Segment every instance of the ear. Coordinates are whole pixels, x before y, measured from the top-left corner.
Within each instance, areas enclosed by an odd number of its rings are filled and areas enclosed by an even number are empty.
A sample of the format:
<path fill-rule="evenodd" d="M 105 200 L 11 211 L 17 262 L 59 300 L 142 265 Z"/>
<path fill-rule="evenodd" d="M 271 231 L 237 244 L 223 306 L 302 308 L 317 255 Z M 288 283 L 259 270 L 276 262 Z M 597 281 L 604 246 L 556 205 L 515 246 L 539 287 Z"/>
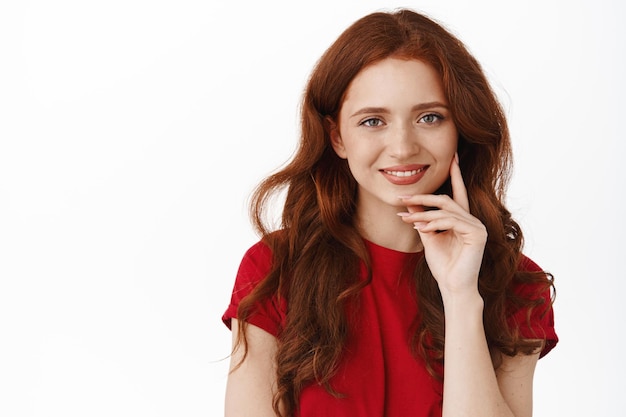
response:
<path fill-rule="evenodd" d="M 331 117 L 327 116 L 324 121 L 326 131 L 329 135 L 332 146 L 335 152 L 340 158 L 345 159 L 347 158 L 345 147 L 339 131 L 339 128 L 337 124 Z"/>

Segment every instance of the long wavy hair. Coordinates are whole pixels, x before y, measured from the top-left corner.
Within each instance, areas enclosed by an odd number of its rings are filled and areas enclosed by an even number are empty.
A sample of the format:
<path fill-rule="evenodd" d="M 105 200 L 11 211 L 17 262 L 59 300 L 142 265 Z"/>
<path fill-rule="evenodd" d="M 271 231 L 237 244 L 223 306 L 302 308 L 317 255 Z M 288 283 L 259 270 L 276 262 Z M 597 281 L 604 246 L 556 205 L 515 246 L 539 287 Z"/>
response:
<path fill-rule="evenodd" d="M 552 284 L 550 274 L 519 272 L 523 234 L 503 202 L 511 161 L 511 148 L 505 115 L 480 66 L 459 39 L 431 19 L 410 10 L 403 9 L 389 13 L 377 12 L 360 19 L 343 32 L 316 64 L 304 93 L 301 112 L 301 136 L 298 149 L 289 163 L 259 184 L 252 197 L 250 210 L 253 223 L 273 254 L 273 265 L 269 274 L 240 304 L 238 311 L 240 340 L 247 354 L 246 321 L 259 301 L 274 296 L 287 299 L 288 311 L 286 322 L 277 338 L 277 385 L 273 406 L 278 415 L 292 415 L 298 410 L 300 392 L 310 383 L 322 384 L 330 394 L 337 395 L 331 384 L 350 331 L 348 308 L 371 279 L 359 279 L 359 267 L 363 262 L 370 271 L 368 253 L 354 222 L 357 197 L 357 185 L 345 161 L 334 153 L 325 123 L 326 117 L 336 120 L 349 84 L 363 68 L 389 57 L 420 60 L 431 65 L 439 74 L 458 134 L 458 153 L 472 212 L 487 228 L 488 237 L 479 279 L 479 290 L 485 302 L 484 321 L 486 337 L 490 347 L 508 355 L 533 352 L 541 347 L 541 341 L 522 339 L 517 329 L 509 327 L 506 318 L 513 309 L 524 307 L 529 310 L 540 305 L 542 300 L 523 299 L 511 292 L 512 282 L 543 282 L 547 290 Z M 441 295 L 426 262 L 422 260 L 414 270 L 414 282 L 421 313 L 416 317 L 411 349 L 425 360 L 432 376 L 441 379 L 444 347 L 444 316 Z M 271 226 L 268 210 L 273 197 L 286 190 L 280 225 Z M 448 181 L 438 192 L 450 192 Z"/>

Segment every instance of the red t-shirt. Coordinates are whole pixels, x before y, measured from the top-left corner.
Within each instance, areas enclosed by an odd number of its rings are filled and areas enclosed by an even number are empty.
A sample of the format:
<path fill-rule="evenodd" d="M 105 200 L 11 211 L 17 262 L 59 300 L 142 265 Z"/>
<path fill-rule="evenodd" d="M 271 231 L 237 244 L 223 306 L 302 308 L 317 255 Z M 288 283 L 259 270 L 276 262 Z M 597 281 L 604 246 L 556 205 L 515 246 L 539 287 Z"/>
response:
<path fill-rule="evenodd" d="M 411 289 L 411 269 L 406 266 L 414 264 L 423 254 L 400 252 L 366 242 L 372 261 L 373 278 L 371 283 L 360 292 L 360 304 L 357 322 L 350 322 L 354 330 L 345 348 L 346 354 L 331 382 L 332 387 L 344 397 L 336 398 L 327 393 L 323 387 L 313 383 L 302 391 L 300 399 L 300 416 L 366 417 L 395 416 L 441 416 L 443 385 L 429 374 L 422 359 L 413 355 L 410 350 L 410 340 L 412 320 L 418 314 L 418 307 Z M 271 250 L 264 244 L 259 242 L 248 250 L 241 263 L 233 291 L 231 302 L 222 319 L 229 328 L 231 318 L 236 318 L 238 304 L 267 274 L 271 266 Z M 509 319 L 520 324 L 520 332 L 524 337 L 535 338 L 539 335 L 544 335 L 547 342 L 541 356 L 545 355 L 559 341 L 554 330 L 552 310 L 546 315 L 536 314 L 531 317 L 531 326 L 527 326 L 525 311 L 520 311 Z M 273 297 L 260 306 L 247 321 L 277 337 L 285 321 L 286 302 Z M 521 267 L 527 270 L 541 270 L 536 264 L 525 257 Z M 523 287 L 520 292 L 529 290 Z"/>

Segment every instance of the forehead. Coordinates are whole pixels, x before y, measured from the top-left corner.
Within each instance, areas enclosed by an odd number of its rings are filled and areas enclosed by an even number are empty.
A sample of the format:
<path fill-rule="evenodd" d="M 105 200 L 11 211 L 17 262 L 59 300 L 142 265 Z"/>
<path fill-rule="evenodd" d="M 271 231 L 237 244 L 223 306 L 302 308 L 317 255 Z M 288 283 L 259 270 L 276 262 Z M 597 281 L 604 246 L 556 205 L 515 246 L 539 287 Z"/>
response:
<path fill-rule="evenodd" d="M 431 65 L 419 60 L 413 59 L 386 58 L 362 69 L 353 79 L 346 91 L 342 105 L 347 107 L 363 105 L 382 106 L 407 104 L 412 106 L 421 102 L 439 101 L 444 103 L 446 102 L 441 79 L 438 73 Z"/>

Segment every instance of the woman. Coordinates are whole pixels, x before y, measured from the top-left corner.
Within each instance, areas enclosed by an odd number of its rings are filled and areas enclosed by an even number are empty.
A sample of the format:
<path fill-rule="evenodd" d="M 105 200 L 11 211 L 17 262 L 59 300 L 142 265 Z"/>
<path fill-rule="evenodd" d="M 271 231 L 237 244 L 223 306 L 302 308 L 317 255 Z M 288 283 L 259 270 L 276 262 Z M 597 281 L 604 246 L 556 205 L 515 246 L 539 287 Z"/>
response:
<path fill-rule="evenodd" d="M 556 344 L 551 305 L 551 277 L 521 253 L 522 233 L 503 203 L 511 152 L 506 119 L 480 67 L 461 42 L 432 20 L 406 9 L 392 13 L 373 13 L 356 22 L 328 49 L 314 69 L 305 92 L 302 111 L 302 134 L 298 152 L 287 166 L 261 183 L 255 192 L 251 212 L 262 239 L 247 252 L 241 264 L 230 305 L 222 320 L 233 329 L 233 354 L 226 395 L 226 414 L 234 416 L 486 416 L 530 416 L 532 412 L 532 379 L 537 360 Z M 287 188 L 280 228 L 272 231 L 263 218 L 271 196 Z"/>

